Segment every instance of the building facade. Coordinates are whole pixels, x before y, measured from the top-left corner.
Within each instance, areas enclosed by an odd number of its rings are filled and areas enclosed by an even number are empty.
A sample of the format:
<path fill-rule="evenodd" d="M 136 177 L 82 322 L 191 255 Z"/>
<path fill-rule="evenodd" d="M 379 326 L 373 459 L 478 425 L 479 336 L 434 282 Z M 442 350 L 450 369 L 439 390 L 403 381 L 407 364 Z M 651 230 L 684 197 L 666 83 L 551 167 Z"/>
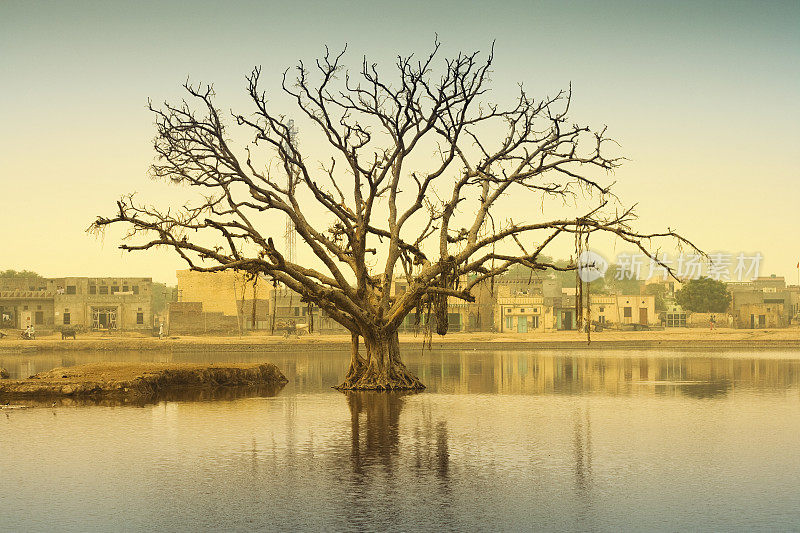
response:
<path fill-rule="evenodd" d="M 66 277 L 62 278 L 33 278 L 26 280 L 0 280 L 0 315 L 3 327 L 24 329 L 29 325 L 46 330 L 57 329 L 70 329 L 104 331 L 131 330 L 149 330 L 154 327 L 151 300 L 152 278 L 84 277 Z"/>
<path fill-rule="evenodd" d="M 168 315 L 168 330 L 170 334 L 200 334 L 204 333 L 233 334 L 256 330 L 280 333 L 292 327 L 299 327 L 310 332 L 331 333 L 343 333 L 347 331 L 316 305 L 303 302 L 300 295 L 281 284 L 273 284 L 271 280 L 262 276 L 253 277 L 243 273 L 230 270 L 218 272 L 203 272 L 180 270 L 177 274 L 177 302 L 170 303 Z"/>
<path fill-rule="evenodd" d="M 731 296 L 730 312 L 733 317 L 735 327 L 746 329 L 778 328 L 786 327 L 790 325 L 795 314 L 795 291 L 793 287 L 787 287 L 783 277 L 774 276 L 756 278 L 747 282 L 735 282 L 726 284 Z"/>

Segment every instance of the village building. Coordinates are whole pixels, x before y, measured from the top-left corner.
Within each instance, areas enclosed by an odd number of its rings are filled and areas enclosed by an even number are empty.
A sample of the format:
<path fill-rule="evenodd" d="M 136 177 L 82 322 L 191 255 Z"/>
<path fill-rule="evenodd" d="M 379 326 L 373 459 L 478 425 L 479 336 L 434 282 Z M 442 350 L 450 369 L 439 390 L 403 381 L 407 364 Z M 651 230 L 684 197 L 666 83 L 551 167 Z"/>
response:
<path fill-rule="evenodd" d="M 23 329 L 30 325 L 37 329 L 45 331 L 66 329 L 106 331 L 131 330 L 150 330 L 153 326 L 153 319 L 151 295 L 152 278 L 82 277 L 64 277 L 60 278 L 29 278 L 0 280 L 0 316 L 2 327 Z"/>
<path fill-rule="evenodd" d="M 747 282 L 731 282 L 726 285 L 731 295 L 730 310 L 735 327 L 746 329 L 780 328 L 789 326 L 793 318 L 797 313 L 795 305 L 795 290 L 786 287 L 785 278 L 773 275 L 768 277 L 759 277 Z"/>
<path fill-rule="evenodd" d="M 500 332 L 531 333 L 558 330 L 577 330 L 576 296 L 573 289 L 567 289 L 561 298 L 553 299 L 546 296 L 514 292 L 505 296 L 498 296 L 495 315 L 499 318 L 494 327 Z M 623 325 L 637 327 L 651 327 L 659 325 L 660 321 L 655 311 L 655 297 L 651 295 L 598 295 L 589 295 L 590 308 L 583 310 L 583 316 L 587 318 L 594 324 L 606 327 Z"/>
<path fill-rule="evenodd" d="M 300 328 L 304 331 L 326 333 L 343 333 L 347 331 L 316 305 L 301 301 L 301 296 L 283 285 L 262 276 L 253 277 L 245 273 L 228 270 L 217 272 L 202 272 L 180 269 L 177 273 L 177 301 L 170 303 L 168 313 L 168 333 L 173 334 L 241 334 L 248 331 L 286 332 L 290 328 Z"/>
<path fill-rule="evenodd" d="M 655 296 L 651 295 L 590 295 L 591 309 L 591 320 L 605 326 L 613 324 L 634 325 L 649 327 L 659 325 L 660 321 L 655 309 Z"/>
<path fill-rule="evenodd" d="M 501 333 L 531 333 L 548 331 L 554 329 L 553 306 L 545 306 L 543 296 L 521 294 L 516 294 L 505 296 L 498 296 L 495 314 L 496 319 L 495 330 Z"/>

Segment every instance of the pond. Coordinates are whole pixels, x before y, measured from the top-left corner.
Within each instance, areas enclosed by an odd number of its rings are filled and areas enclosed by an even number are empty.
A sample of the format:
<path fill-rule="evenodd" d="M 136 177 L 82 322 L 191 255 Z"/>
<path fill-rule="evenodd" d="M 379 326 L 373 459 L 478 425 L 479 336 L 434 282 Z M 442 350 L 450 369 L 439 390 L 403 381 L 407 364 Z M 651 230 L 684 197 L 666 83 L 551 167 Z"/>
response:
<path fill-rule="evenodd" d="M 278 364 L 290 382 L 277 396 L 155 403 L 142 406 L 56 406 L 0 413 L 0 531 L 301 530 L 352 531 L 601 530 L 797 530 L 800 526 L 800 352 L 582 351 L 438 351 L 422 353 L 407 349 L 408 365 L 429 387 L 419 394 L 340 393 L 330 388 L 343 377 L 348 361 L 346 352 L 302 351 L 263 355 L 248 353 L 55 353 L 0 356 L 0 364 L 17 378 L 57 366 L 109 360 L 222 362 L 268 360 Z"/>

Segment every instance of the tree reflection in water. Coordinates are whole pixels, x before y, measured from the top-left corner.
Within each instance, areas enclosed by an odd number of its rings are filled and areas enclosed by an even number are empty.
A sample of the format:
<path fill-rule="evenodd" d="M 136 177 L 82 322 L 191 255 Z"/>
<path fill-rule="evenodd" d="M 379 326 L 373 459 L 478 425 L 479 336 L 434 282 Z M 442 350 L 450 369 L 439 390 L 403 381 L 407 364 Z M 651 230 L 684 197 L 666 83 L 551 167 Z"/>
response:
<path fill-rule="evenodd" d="M 360 474 L 365 466 L 377 463 L 388 469 L 393 468 L 393 459 L 398 456 L 400 448 L 400 416 L 406 397 L 417 394 L 413 391 L 395 392 L 353 391 L 344 391 L 350 412 L 351 456 L 354 471 Z M 430 416 L 425 416 L 420 424 L 406 430 L 405 434 L 414 434 L 413 445 L 416 466 L 419 468 L 434 469 L 440 477 L 447 477 L 449 465 L 449 453 L 446 421 L 442 420 L 434 422 Z"/>
<path fill-rule="evenodd" d="M 403 404 L 403 398 L 408 393 L 398 392 L 344 391 L 351 416 L 351 455 L 355 472 L 361 472 L 365 462 L 370 463 L 376 460 L 387 468 L 391 466 L 392 457 L 397 455 L 399 444 L 399 419 Z"/>

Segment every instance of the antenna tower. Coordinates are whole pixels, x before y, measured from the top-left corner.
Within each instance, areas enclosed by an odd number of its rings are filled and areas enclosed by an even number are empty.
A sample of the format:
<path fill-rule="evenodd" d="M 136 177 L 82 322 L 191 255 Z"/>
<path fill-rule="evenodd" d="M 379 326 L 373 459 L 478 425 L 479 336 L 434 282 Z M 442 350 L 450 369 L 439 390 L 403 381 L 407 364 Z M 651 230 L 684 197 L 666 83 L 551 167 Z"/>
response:
<path fill-rule="evenodd" d="M 294 263 L 296 254 L 296 231 L 294 222 L 287 214 L 286 219 L 284 239 L 285 239 L 286 258 L 289 262 Z M 288 119 L 287 124 L 292 145 L 297 149 L 297 130 L 292 119 Z M 289 187 L 291 187 L 292 183 L 289 183 Z M 287 179 L 291 180 L 291 176 Z"/>

